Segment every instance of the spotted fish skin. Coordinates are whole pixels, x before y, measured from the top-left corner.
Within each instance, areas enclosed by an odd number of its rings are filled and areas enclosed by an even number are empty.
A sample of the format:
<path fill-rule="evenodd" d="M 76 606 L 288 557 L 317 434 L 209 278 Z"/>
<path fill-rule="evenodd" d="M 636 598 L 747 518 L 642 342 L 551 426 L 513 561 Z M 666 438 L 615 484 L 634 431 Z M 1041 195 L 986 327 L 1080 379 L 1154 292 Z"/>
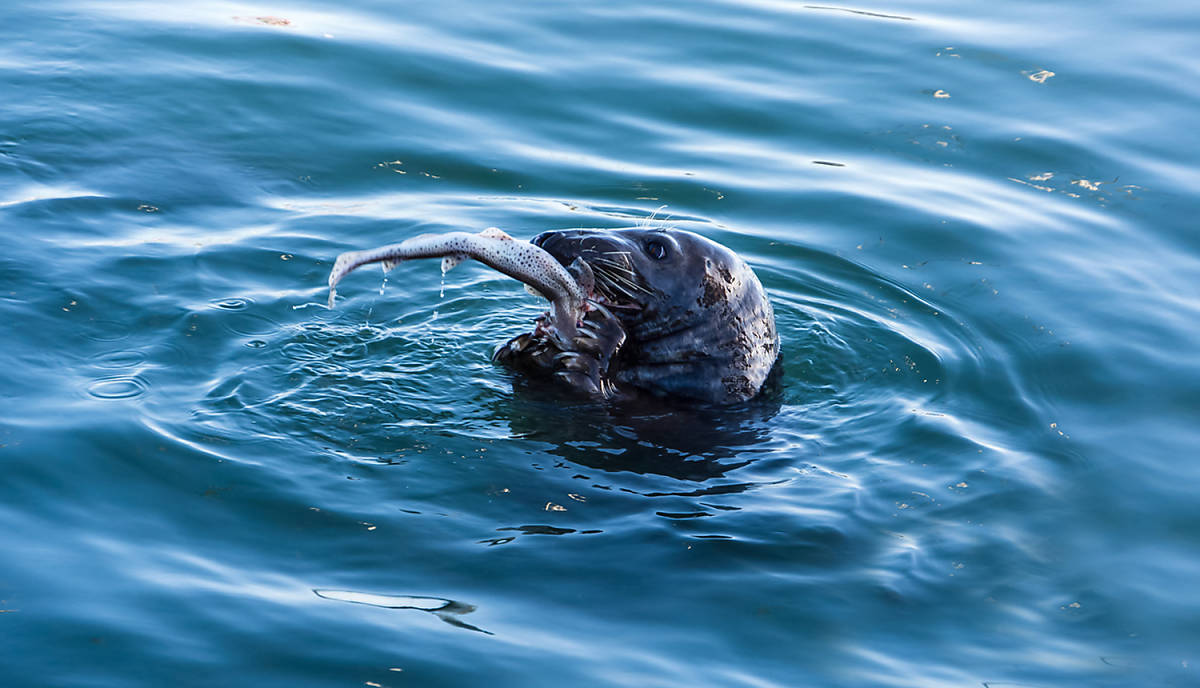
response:
<path fill-rule="evenodd" d="M 553 311 L 553 328 L 559 336 L 568 340 L 575 336 L 577 323 L 583 314 L 587 295 L 575 278 L 550 254 L 539 246 L 513 238 L 501 230 L 493 227 L 476 234 L 461 232 L 419 235 L 399 243 L 366 250 L 346 252 L 338 256 L 329 277 L 329 308 L 333 307 L 337 285 L 346 274 L 363 265 L 378 262 L 383 263 L 385 271 L 406 260 L 424 258 L 442 258 L 443 271 L 449 270 L 466 258 L 471 258 L 526 284 L 552 303 Z"/>

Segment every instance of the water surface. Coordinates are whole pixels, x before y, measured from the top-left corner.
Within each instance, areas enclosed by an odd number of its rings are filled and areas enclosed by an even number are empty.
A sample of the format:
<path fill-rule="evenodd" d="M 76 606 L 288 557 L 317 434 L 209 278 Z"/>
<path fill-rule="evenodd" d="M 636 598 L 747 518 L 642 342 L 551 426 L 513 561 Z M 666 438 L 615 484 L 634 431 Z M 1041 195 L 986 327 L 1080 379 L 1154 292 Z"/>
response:
<path fill-rule="evenodd" d="M 90 2 L 54 0 L 0 8 L 0 393 L 7 403 L 0 419 L 0 680 L 10 686 L 254 685 L 259 686 L 1041 686 L 1199 685 L 1200 573 L 1196 448 L 1200 445 L 1200 243 L 1196 234 L 1200 17 L 1188 3 L 917 1 L 871 6 L 822 6 L 785 2 L 318 4 Z M 431 232 L 499 227 L 522 239 L 549 229 L 659 224 L 693 230 L 734 248 L 756 269 L 776 307 L 785 369 L 777 390 L 735 408 L 605 407 L 553 393 L 488 362 L 492 346 L 526 329 L 543 306 L 512 280 L 470 264 L 441 279 L 435 261 L 347 277 L 336 310 L 324 309 L 324 282 L 336 254 Z"/>

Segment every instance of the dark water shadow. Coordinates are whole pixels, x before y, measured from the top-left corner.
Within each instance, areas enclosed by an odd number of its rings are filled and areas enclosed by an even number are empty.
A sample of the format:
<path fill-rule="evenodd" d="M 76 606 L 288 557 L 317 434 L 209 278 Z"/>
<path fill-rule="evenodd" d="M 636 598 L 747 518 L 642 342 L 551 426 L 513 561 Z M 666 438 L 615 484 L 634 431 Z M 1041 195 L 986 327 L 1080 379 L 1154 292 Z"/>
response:
<path fill-rule="evenodd" d="M 546 451 L 571 463 L 603 471 L 658 475 L 684 481 L 703 482 L 721 477 L 754 462 L 758 454 L 767 452 L 773 419 L 782 407 L 779 373 L 773 374 L 762 394 L 747 402 L 727 407 L 651 397 L 613 403 L 600 403 L 566 397 L 563 389 L 551 382 L 515 375 L 512 380 L 513 397 L 497 400 L 492 409 L 495 418 L 508 422 L 512 435 L 548 444 Z M 723 485 L 710 488 L 721 494 L 744 491 L 754 485 Z M 709 494 L 704 491 L 687 496 Z"/>

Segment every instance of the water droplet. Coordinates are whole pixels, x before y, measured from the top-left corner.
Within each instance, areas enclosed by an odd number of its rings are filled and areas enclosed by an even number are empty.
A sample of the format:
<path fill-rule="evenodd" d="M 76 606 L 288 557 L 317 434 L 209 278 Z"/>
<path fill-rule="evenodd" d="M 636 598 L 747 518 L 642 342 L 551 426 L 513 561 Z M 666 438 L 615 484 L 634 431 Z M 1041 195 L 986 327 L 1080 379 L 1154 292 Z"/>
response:
<path fill-rule="evenodd" d="M 252 348 L 258 349 L 259 348 L 264 348 L 267 344 L 265 341 L 256 339 L 246 342 L 246 346 Z"/>
<path fill-rule="evenodd" d="M 93 381 L 87 388 L 88 393 L 95 398 L 108 400 L 127 399 L 138 397 L 145 393 L 148 388 L 147 383 L 135 376 L 114 376 Z"/>

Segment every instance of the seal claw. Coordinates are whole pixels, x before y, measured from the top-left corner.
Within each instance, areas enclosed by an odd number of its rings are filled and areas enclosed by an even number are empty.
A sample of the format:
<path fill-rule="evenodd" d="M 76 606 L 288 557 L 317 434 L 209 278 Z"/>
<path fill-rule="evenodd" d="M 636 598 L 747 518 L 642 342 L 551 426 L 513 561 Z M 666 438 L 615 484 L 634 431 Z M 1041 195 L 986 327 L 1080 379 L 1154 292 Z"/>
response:
<path fill-rule="evenodd" d="M 555 373 L 555 377 L 565 382 L 574 388 L 584 392 L 589 395 L 603 398 L 604 394 L 598 385 L 589 377 L 581 373 L 573 371 L 559 371 Z"/>
<path fill-rule="evenodd" d="M 595 299 L 588 299 L 587 304 L 593 309 L 600 312 L 606 319 L 615 319 L 615 317 L 607 307 Z"/>

